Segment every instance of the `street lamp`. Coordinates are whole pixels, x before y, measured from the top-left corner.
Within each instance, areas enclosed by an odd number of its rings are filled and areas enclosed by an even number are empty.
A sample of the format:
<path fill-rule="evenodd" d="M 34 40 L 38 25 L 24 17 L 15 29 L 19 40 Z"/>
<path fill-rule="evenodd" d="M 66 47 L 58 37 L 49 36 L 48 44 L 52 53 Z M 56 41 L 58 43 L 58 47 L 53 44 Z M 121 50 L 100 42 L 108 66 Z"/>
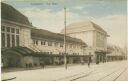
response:
<path fill-rule="evenodd" d="M 66 46 L 66 7 L 64 7 L 64 64 L 66 70 L 67 68 L 67 59 Z"/>

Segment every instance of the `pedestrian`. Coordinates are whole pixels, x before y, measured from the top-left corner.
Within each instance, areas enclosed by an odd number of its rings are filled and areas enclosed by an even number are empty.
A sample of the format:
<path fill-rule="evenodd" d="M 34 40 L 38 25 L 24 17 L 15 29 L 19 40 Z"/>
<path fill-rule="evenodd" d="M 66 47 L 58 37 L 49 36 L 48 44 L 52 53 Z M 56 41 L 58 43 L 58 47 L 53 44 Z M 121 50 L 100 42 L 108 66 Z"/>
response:
<path fill-rule="evenodd" d="M 43 63 L 42 61 L 41 65 L 43 68 L 44 70 L 45 66 L 44 61 Z"/>
<path fill-rule="evenodd" d="M 28 68 L 28 64 L 26 62 L 26 68 Z"/>
<path fill-rule="evenodd" d="M 99 64 L 99 60 L 98 61 L 97 59 L 96 64 Z"/>
<path fill-rule="evenodd" d="M 92 60 L 91 61 L 91 56 L 89 56 L 88 62 L 88 66 L 90 69 L 90 64 Z"/>

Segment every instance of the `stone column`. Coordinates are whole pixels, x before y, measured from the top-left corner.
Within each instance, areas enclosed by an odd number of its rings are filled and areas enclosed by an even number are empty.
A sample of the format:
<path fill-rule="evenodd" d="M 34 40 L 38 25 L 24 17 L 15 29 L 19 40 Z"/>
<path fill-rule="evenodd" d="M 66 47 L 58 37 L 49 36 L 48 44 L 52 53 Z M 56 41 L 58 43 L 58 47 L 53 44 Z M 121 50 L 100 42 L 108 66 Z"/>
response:
<path fill-rule="evenodd" d="M 69 64 L 73 64 L 73 57 L 69 57 Z"/>
<path fill-rule="evenodd" d="M 7 33 L 5 33 L 5 47 L 7 47 Z M 5 30 L 6 32 L 6 27 Z"/>

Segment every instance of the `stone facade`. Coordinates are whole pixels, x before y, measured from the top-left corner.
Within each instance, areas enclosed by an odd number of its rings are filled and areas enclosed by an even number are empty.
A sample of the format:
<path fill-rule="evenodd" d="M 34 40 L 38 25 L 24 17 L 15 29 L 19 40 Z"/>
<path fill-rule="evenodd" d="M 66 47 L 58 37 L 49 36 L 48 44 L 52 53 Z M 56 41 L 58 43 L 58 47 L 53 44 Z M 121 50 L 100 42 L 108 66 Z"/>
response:
<path fill-rule="evenodd" d="M 42 37 L 43 38 L 39 37 L 35 37 L 31 35 L 31 30 L 34 28 L 26 27 L 21 25 L 17 25 L 17 23 L 13 24 L 15 23 L 11 23 L 7 24 L 9 23 L 5 20 L 3 21 L 2 22 L 2 29 L 5 29 L 4 31 L 0 32 L 5 34 L 6 35 L 2 36 L 2 41 L 3 39 L 2 44 L 5 40 L 5 45 L 4 47 L 2 46 L 3 49 L 10 49 L 12 48 L 21 46 L 22 47 L 26 47 L 34 51 L 35 52 L 42 52 L 46 54 L 59 55 L 61 55 L 61 58 L 60 56 L 52 57 L 53 58 L 49 57 L 43 58 L 43 57 L 41 58 L 37 56 L 38 57 L 34 57 L 30 55 L 31 56 L 23 56 L 19 54 L 19 56 L 15 54 L 14 55 L 14 51 L 12 52 L 7 52 L 2 53 L 2 54 L 4 61 L 4 66 L 9 67 L 7 66 L 17 67 L 38 66 L 40 65 L 41 61 L 41 59 L 46 60 L 50 60 L 46 62 L 54 64 L 60 64 L 58 63 L 63 62 L 63 56 L 62 56 L 64 53 L 64 44 L 63 40 L 60 41 L 55 39 Z M 78 43 L 78 42 L 69 41 L 71 42 L 66 42 L 67 52 L 68 55 L 77 55 L 76 58 L 77 56 L 80 60 L 78 61 L 81 62 L 83 57 L 78 57 L 81 55 L 86 55 L 83 53 L 83 49 L 85 48 L 82 44 L 82 42 Z M 73 58 L 71 57 L 68 58 L 68 63 L 73 63 Z M 11 34 L 12 35 L 14 34 L 15 38 L 14 43 L 16 44 L 12 45 L 13 41 L 12 42 L 12 38 Z M 11 35 L 10 36 L 9 41 L 7 38 L 7 34 Z M 11 33 L 12 30 L 10 29 L 14 28 L 14 32 L 15 33 Z M 7 30 L 8 26 L 10 30 L 10 34 Z M 18 40 L 17 42 L 16 37 L 18 35 L 19 39 Z M 16 35 L 16 31 L 18 28 L 18 34 L 17 33 Z M 14 59 L 11 61 L 9 61 L 9 59 Z M 39 30 L 35 28 L 34 30 Z M 9 65 L 11 64 L 13 63 L 13 65 Z M 9 53 L 10 53 L 12 54 L 10 55 Z M 14 62 L 19 62 L 17 63 Z M 7 42 L 8 41 L 10 42 Z M 19 59 L 16 59 L 17 58 Z"/>
<path fill-rule="evenodd" d="M 67 31 L 67 35 L 73 37 L 78 38 L 85 42 L 86 44 L 87 42 L 88 47 L 86 49 L 86 54 L 91 55 L 93 55 L 93 61 L 96 62 L 97 58 L 96 60 L 96 56 L 95 52 L 98 51 L 102 51 L 106 52 L 107 50 L 107 36 L 108 38 L 107 32 L 102 29 L 101 27 L 94 23 L 90 21 L 85 21 L 87 22 L 82 22 L 70 24 L 71 25 L 67 26 L 67 30 L 65 31 Z M 64 31 L 63 29 L 61 33 L 65 32 Z"/>
<path fill-rule="evenodd" d="M 64 53 L 64 42 L 63 41 L 59 41 L 51 40 L 47 39 L 47 42 L 46 39 L 44 39 L 32 38 L 32 42 L 33 41 L 31 45 L 33 47 L 37 49 L 41 52 L 48 52 L 52 54 L 60 54 Z M 66 43 L 67 52 L 68 54 L 72 54 L 83 55 L 83 48 L 81 44 L 71 43 Z M 45 44 L 42 44 L 42 41 L 44 43 L 45 41 Z M 50 41 L 51 45 L 48 44 Z M 38 43 L 37 45 L 35 42 L 35 41 Z"/>

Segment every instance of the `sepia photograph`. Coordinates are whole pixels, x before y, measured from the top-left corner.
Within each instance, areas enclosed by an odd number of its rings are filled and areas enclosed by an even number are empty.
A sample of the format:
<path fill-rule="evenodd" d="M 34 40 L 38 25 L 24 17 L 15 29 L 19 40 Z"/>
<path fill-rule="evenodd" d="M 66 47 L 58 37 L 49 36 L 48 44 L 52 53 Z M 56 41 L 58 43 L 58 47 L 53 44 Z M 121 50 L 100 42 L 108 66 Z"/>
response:
<path fill-rule="evenodd" d="M 0 29 L 1 35 L 1 81 L 128 81 L 128 41 L 127 8 L 127 0 L 1 0 L 1 31 Z"/>

